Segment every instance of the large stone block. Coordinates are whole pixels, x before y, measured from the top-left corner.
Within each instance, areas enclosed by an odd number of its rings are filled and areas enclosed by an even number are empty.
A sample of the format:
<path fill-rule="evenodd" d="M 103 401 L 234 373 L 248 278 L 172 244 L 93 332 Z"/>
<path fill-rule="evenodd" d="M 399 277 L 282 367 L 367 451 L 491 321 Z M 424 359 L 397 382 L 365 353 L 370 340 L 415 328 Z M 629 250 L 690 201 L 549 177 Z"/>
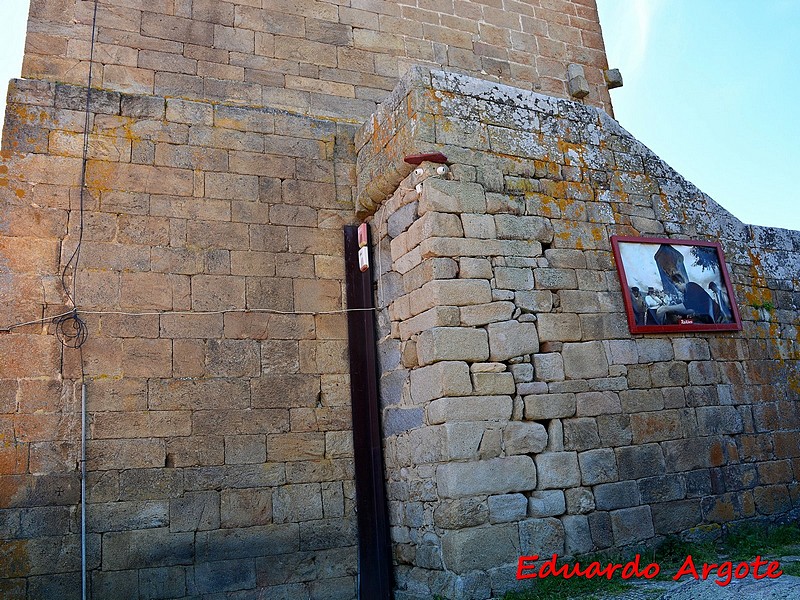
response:
<path fill-rule="evenodd" d="M 476 460 L 480 458 L 479 453 L 481 445 L 486 429 L 484 423 L 468 422 L 460 423 L 448 423 L 444 425 L 445 438 L 444 445 L 444 450 L 447 457 L 451 460 Z"/>
<path fill-rule="evenodd" d="M 615 449 L 619 471 L 619 475 L 621 479 L 639 479 L 664 473 L 666 469 L 665 464 L 664 455 L 660 445 L 656 444 L 646 444 L 642 445 L 628 446 Z"/>
<path fill-rule="evenodd" d="M 456 327 L 460 325 L 471 325 L 471 323 L 463 323 L 460 318 L 459 308 L 455 306 L 437 306 L 423 312 L 409 319 L 401 321 L 399 325 L 400 337 L 401 340 L 409 340 L 413 335 L 434 327 Z M 465 307 L 461 310 L 464 310 L 472 307 Z"/>
<path fill-rule="evenodd" d="M 549 220 L 543 217 L 531 216 L 518 216 L 510 214 L 500 214 L 495 216 L 497 234 L 500 239 L 512 239 L 525 240 L 532 239 L 547 243 L 551 242 L 553 237 L 553 228 Z"/>
<path fill-rule="evenodd" d="M 485 361 L 490 358 L 489 345 L 489 338 L 485 330 L 468 328 L 437 327 L 421 333 L 417 342 L 417 353 L 420 366 L 442 361 Z"/>
<path fill-rule="evenodd" d="M 302 522 L 315 519 L 321 519 L 323 515 L 323 509 L 320 485 L 315 483 L 286 485 L 276 489 L 272 497 L 272 509 L 274 523 Z"/>
<path fill-rule="evenodd" d="M 500 289 L 515 290 L 532 290 L 534 287 L 534 279 L 531 269 L 511 267 L 498 267 L 495 269 L 496 287 Z"/>
<path fill-rule="evenodd" d="M 524 396 L 524 414 L 526 419 L 533 420 L 544 420 L 555 419 L 574 416 L 576 408 L 576 398 L 575 394 L 569 393 L 561 394 L 545 394 Z"/>
<path fill-rule="evenodd" d="M 613 450 L 609 448 L 600 448 L 580 453 L 578 456 L 581 472 L 581 476 L 583 485 L 593 485 L 615 481 L 618 476 L 616 457 Z"/>
<path fill-rule="evenodd" d="M 489 514 L 488 504 L 485 499 L 471 498 L 468 497 L 442 501 L 434 510 L 434 522 L 436 526 L 446 529 L 460 529 L 477 526 L 487 522 Z"/>
<path fill-rule="evenodd" d="M 498 301 L 485 304 L 466 306 L 460 307 L 460 324 L 464 326 L 479 326 L 491 323 L 509 320 L 512 317 L 515 307 L 513 303 L 505 301 Z"/>
<path fill-rule="evenodd" d="M 548 452 L 536 456 L 536 469 L 539 476 L 539 489 L 561 489 L 578 486 L 581 478 L 576 452 Z"/>
<path fill-rule="evenodd" d="M 587 516 L 583 515 L 568 515 L 561 518 L 565 534 L 565 552 L 569 555 L 585 554 L 593 550 L 594 546 L 591 536 L 589 522 Z"/>
<path fill-rule="evenodd" d="M 622 412 L 621 402 L 618 394 L 612 391 L 592 391 L 577 394 L 576 399 L 577 402 L 576 415 L 580 417 L 593 416 L 597 416 L 605 414 L 616 414 Z"/>
<path fill-rule="evenodd" d="M 103 534 L 103 555 L 102 560 L 103 570 L 115 570 L 135 568 L 148 568 L 177 565 L 187 565 L 192 564 L 195 553 L 195 542 L 193 533 L 172 533 L 166 528 L 133 531 L 115 532 Z"/>
<path fill-rule="evenodd" d="M 484 395 L 514 394 L 516 390 L 513 373 L 509 372 L 476 372 L 472 374 L 475 394 Z"/>
<path fill-rule="evenodd" d="M 519 532 L 522 555 L 536 555 L 549 558 L 553 554 L 564 555 L 565 534 L 563 524 L 559 519 L 551 518 L 540 518 L 524 521 L 519 524 Z"/>
<path fill-rule="evenodd" d="M 655 536 L 650 506 L 641 506 L 612 511 L 610 515 L 615 544 L 620 546 L 644 541 Z"/>
<path fill-rule="evenodd" d="M 486 200 L 484 191 L 482 186 L 476 183 L 459 182 L 435 178 L 429 178 L 422 183 L 423 189 L 419 202 L 419 213 L 423 215 L 430 211 L 449 213 L 473 213 L 480 214 L 486 212 Z"/>
<path fill-rule="evenodd" d="M 655 532 L 661 535 L 667 535 L 685 531 L 700 524 L 703 520 L 703 516 L 700 499 L 694 499 L 652 504 L 651 509 Z"/>
<path fill-rule="evenodd" d="M 481 461 L 462 463 L 450 463 L 439 465 L 436 471 L 437 486 L 440 496 L 446 498 L 454 498 L 478 495 L 502 494 L 532 490 L 536 487 L 536 470 L 533 460 L 527 456 L 512 456 Z"/>
<path fill-rule="evenodd" d="M 564 514 L 566 510 L 565 496 L 563 490 L 539 490 L 531 493 L 528 503 L 528 515 L 532 517 L 542 518 L 543 517 L 558 516 Z"/>
<path fill-rule="evenodd" d="M 703 406 L 695 408 L 700 435 L 718 435 L 735 434 L 742 433 L 743 429 L 743 423 L 742 416 L 734 406 Z"/>
<path fill-rule="evenodd" d="M 446 567 L 457 573 L 464 573 L 475 570 L 485 570 L 516 562 L 520 554 L 520 532 L 515 524 L 487 526 L 446 532 L 442 538 L 442 556 Z M 479 552 L 475 552 L 477 548 L 481 548 Z"/>
<path fill-rule="evenodd" d="M 574 450 L 581 451 L 599 447 L 600 441 L 596 421 L 590 417 L 565 419 L 562 423 L 564 434 L 564 446 L 566 450 Z"/>
<path fill-rule="evenodd" d="M 540 342 L 569 342 L 580 341 L 582 338 L 580 319 L 578 315 L 573 313 L 544 313 L 538 315 L 537 325 Z"/>
<path fill-rule="evenodd" d="M 517 521 L 524 519 L 527 514 L 528 499 L 522 494 L 504 494 L 502 495 L 494 495 L 488 497 L 489 517 L 491 523 L 501 523 Z"/>
<path fill-rule="evenodd" d="M 680 411 L 676 410 L 661 410 L 663 411 L 635 413 L 631 415 L 632 442 L 637 444 L 683 438 L 683 429 L 680 416 Z"/>
<path fill-rule="evenodd" d="M 469 368 L 466 362 L 456 361 L 443 361 L 421 368 L 412 370 L 410 375 L 411 395 L 412 401 L 416 404 L 422 404 L 434 399 L 449 396 L 462 396 L 472 394 L 472 389 Z"/>
<path fill-rule="evenodd" d="M 537 381 L 551 382 L 556 381 L 563 381 L 565 377 L 563 359 L 560 353 L 553 352 L 533 355 L 533 362 L 535 377 Z"/>
<path fill-rule="evenodd" d="M 641 503 L 641 499 L 638 487 L 635 481 L 620 481 L 622 482 L 609 483 L 597 485 L 594 489 L 595 503 L 598 510 L 612 510 L 629 507 L 636 506 Z"/>
<path fill-rule="evenodd" d="M 503 429 L 503 446 L 507 455 L 524 454 L 536 454 L 542 452 L 547 445 L 548 437 L 547 432 L 543 425 L 538 423 L 520 422 L 511 422 Z"/>
<path fill-rule="evenodd" d="M 539 348 L 538 334 L 534 323 L 523 323 L 513 320 L 488 324 L 487 329 L 489 338 L 490 360 L 495 361 L 501 361 L 515 357 L 538 352 Z"/>
<path fill-rule="evenodd" d="M 449 422 L 472 421 L 507 421 L 512 417 L 513 403 L 511 396 L 501 396 L 446 397 L 435 400 L 429 404 L 427 412 L 429 423 L 434 424 Z"/>
<path fill-rule="evenodd" d="M 599 341 L 579 343 L 565 343 L 562 352 L 566 377 L 570 379 L 584 379 L 606 377 L 609 373 L 609 367 L 603 343 Z"/>

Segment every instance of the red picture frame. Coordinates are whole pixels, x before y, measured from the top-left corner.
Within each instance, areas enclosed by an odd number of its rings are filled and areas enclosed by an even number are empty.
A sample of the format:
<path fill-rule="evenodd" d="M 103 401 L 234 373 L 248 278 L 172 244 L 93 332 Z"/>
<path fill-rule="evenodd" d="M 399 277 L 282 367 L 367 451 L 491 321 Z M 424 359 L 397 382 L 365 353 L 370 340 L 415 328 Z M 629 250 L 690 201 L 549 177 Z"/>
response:
<path fill-rule="evenodd" d="M 742 325 L 720 243 L 693 240 L 620 236 L 611 236 L 614 257 L 621 285 L 630 332 L 634 334 L 741 330 Z"/>

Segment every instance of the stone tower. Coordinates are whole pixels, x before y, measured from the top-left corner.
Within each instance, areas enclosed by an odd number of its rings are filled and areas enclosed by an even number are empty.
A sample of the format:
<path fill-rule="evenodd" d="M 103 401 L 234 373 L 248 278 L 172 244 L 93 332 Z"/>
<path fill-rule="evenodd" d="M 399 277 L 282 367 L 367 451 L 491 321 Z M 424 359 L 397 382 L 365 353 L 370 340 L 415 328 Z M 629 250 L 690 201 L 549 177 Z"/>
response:
<path fill-rule="evenodd" d="M 11 82 L 0 157 L 0 293 L 5 307 L 0 332 L 0 596 L 17 599 L 80 598 L 84 577 L 89 598 L 355 599 L 359 568 L 351 393 L 343 228 L 366 220 L 371 226 L 379 402 L 393 594 L 398 600 L 491 598 L 515 586 L 516 559 L 522 554 L 567 555 L 647 544 L 701 525 L 712 531 L 729 521 L 789 514 L 796 501 L 800 451 L 798 356 L 800 233 L 744 225 L 675 172 L 612 120 L 601 30 L 592 0 L 32 0 L 22 78 Z M 611 235 L 721 241 L 742 320 L 742 330 L 631 335 L 611 249 Z"/>

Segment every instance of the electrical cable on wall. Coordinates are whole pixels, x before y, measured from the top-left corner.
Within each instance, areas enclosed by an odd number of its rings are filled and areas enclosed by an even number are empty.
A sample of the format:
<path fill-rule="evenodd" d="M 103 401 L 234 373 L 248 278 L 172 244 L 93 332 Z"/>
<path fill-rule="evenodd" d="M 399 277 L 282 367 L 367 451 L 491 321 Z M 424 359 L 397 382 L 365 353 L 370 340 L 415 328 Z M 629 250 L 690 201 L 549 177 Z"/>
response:
<path fill-rule="evenodd" d="M 90 109 L 94 61 L 94 51 L 97 29 L 98 0 L 94 0 L 92 19 L 84 126 L 79 198 L 79 213 L 78 240 L 75 249 L 63 268 L 61 275 L 61 285 L 73 309 L 70 313 L 62 315 L 52 320 L 56 326 L 56 334 L 63 347 L 79 349 L 81 372 L 81 415 L 80 481 L 81 493 L 80 499 L 81 559 L 81 600 L 86 600 L 88 591 L 87 534 L 86 506 L 87 454 L 87 400 L 84 356 L 82 347 L 88 337 L 88 329 L 85 322 L 80 318 L 77 308 L 77 277 L 84 231 L 84 214 L 91 114 Z M 72 272 L 72 293 L 66 283 L 67 275 L 70 268 Z"/>

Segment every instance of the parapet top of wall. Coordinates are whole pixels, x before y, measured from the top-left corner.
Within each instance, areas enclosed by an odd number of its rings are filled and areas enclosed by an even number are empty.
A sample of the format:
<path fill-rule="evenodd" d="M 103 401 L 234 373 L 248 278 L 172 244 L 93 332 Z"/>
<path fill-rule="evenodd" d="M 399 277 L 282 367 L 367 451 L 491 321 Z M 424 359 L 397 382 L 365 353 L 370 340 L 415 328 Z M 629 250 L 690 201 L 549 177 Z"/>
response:
<path fill-rule="evenodd" d="M 436 65 L 505 82 L 566 98 L 567 64 L 582 64 L 591 90 L 585 101 L 610 111 L 611 105 L 603 72 L 608 66 L 594 0 L 349 0 L 206 0 L 182 1 L 98 0 L 94 77 L 97 86 L 116 91 L 271 106 L 315 115 L 364 120 L 395 86 L 399 77 L 415 64 Z M 32 0 L 22 77 L 85 85 L 88 77 L 94 2 L 85 0 Z"/>
<path fill-rule="evenodd" d="M 536 200 L 553 204 L 589 201 L 588 208 L 577 212 L 573 220 L 561 219 L 565 245 L 580 237 L 584 248 L 596 247 L 598 231 L 606 228 L 609 232 L 599 237 L 607 243 L 607 235 L 617 234 L 720 240 L 723 244 L 735 283 L 747 281 L 757 272 L 769 274 L 761 287 L 772 292 L 742 299 L 747 305 L 780 304 L 790 311 L 798 308 L 796 301 L 785 298 L 776 303 L 775 293 L 793 294 L 800 289 L 796 273 L 800 248 L 800 232 L 746 225 L 692 184 L 602 110 L 595 107 L 457 73 L 419 68 L 412 69 L 375 113 L 356 133 L 355 144 L 358 155 L 356 210 L 359 216 L 366 219 L 390 196 L 412 168 L 402 160 L 410 153 L 441 152 L 449 159 L 455 178 L 476 181 L 511 207 L 514 194 L 528 194 Z M 790 323 L 797 318 L 787 314 L 783 320 Z"/>

